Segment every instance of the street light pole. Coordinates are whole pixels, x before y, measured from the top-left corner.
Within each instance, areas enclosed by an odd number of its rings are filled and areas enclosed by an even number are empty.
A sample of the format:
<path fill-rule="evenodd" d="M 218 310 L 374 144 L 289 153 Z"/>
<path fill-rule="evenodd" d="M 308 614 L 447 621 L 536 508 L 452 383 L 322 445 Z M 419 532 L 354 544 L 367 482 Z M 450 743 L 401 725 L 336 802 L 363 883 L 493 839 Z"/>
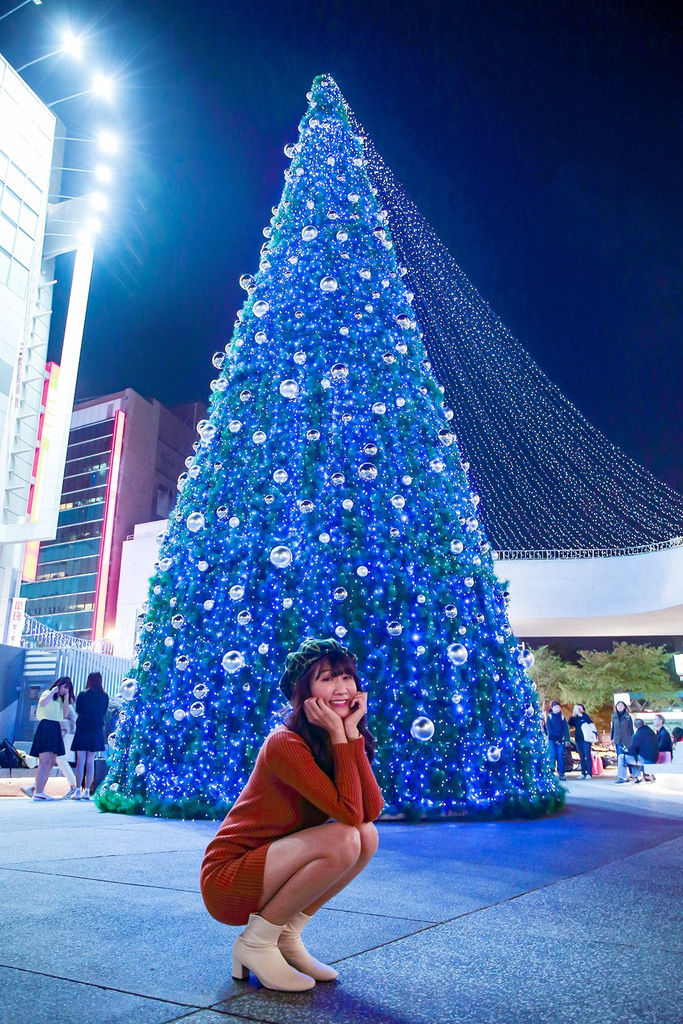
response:
<path fill-rule="evenodd" d="M 69 32 L 64 36 L 62 45 L 58 48 L 28 62 L 16 69 L 18 74 L 32 66 L 56 55 L 67 53 L 79 59 L 82 52 L 82 40 Z"/>
<path fill-rule="evenodd" d="M 62 52 L 63 52 L 63 48 L 59 48 L 29 62 L 28 62 L 16 69 L 17 73 L 21 73 L 26 69 L 46 59 Z"/>
<path fill-rule="evenodd" d="M 112 90 L 112 83 L 111 79 L 107 79 L 102 73 L 97 74 L 90 88 L 53 101 L 47 104 L 48 108 L 53 108 L 56 104 L 65 102 L 86 95 L 93 94 L 110 101 Z"/>
<path fill-rule="evenodd" d="M 2 20 L 7 17 L 8 17 L 25 6 L 30 3 L 34 3 L 36 5 L 42 5 L 43 0 L 23 0 L 23 2 L 19 4 L 11 10 L 0 16 L 0 20 Z"/>

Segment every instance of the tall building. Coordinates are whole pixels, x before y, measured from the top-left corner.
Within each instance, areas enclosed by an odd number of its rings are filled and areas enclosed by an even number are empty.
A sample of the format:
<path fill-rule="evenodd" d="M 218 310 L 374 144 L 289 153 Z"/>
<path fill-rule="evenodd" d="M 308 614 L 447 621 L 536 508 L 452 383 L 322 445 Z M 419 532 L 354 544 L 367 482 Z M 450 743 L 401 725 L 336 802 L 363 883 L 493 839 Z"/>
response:
<path fill-rule="evenodd" d="M 26 543 L 55 536 L 63 468 L 81 346 L 93 254 L 90 242 L 81 235 L 89 214 L 86 200 L 49 201 L 59 196 L 65 131 L 51 110 L 33 92 L 14 69 L 0 55 L 0 641 L 19 642 L 21 615 L 15 615 Z M 55 256 L 76 251 L 67 317 L 59 364 L 45 367 L 51 316 Z M 42 450 L 51 449 L 37 476 L 35 460 L 37 436 L 42 429 Z"/>
<path fill-rule="evenodd" d="M 27 560 L 21 594 L 26 600 L 26 613 L 48 626 L 86 640 L 101 640 L 111 635 L 115 626 L 120 565 L 123 544 L 138 523 L 166 519 L 173 505 L 177 489 L 177 479 L 197 437 L 195 425 L 207 412 L 199 403 L 170 410 L 155 400 L 146 400 L 130 388 L 116 394 L 77 403 L 72 416 L 56 538 L 41 544 L 35 560 Z"/>

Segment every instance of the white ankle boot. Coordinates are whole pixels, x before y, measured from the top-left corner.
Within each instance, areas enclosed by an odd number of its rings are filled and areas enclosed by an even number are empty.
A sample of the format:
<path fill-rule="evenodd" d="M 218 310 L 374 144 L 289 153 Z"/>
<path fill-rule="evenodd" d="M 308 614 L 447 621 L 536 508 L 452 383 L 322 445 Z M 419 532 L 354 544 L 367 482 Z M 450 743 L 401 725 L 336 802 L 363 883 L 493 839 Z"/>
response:
<path fill-rule="evenodd" d="M 263 986 L 269 989 L 283 991 L 302 991 L 314 987 L 315 982 L 312 976 L 300 972 L 289 965 L 278 948 L 278 939 L 284 927 L 273 924 L 256 914 L 251 914 L 246 928 L 237 939 L 233 947 L 232 960 L 232 977 L 238 979 L 247 978 L 251 970 Z"/>
<path fill-rule="evenodd" d="M 310 921 L 311 917 L 299 911 L 284 927 L 278 940 L 278 947 L 287 963 L 298 970 L 318 981 L 332 981 L 338 977 L 338 972 L 333 968 L 319 961 L 308 953 L 301 938 L 301 933 L 306 924 Z"/>

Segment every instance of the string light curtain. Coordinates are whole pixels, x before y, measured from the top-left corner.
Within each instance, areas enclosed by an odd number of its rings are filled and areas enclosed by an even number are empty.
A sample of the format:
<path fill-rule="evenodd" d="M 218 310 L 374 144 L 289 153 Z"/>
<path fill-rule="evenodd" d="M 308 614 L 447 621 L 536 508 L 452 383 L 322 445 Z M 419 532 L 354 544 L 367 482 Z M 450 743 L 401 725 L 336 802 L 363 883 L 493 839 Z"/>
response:
<path fill-rule="evenodd" d="M 415 296 L 413 305 L 437 379 L 445 388 L 445 398 L 454 411 L 452 425 L 481 506 L 490 540 L 505 556 L 543 556 L 547 553 L 619 554 L 682 543 L 683 528 L 683 497 L 628 457 L 591 424 L 553 384 L 479 294 L 378 153 L 370 137 L 351 110 L 346 111 L 354 131 L 363 138 L 369 176 L 388 215 L 397 256 L 408 271 L 405 281 Z"/>

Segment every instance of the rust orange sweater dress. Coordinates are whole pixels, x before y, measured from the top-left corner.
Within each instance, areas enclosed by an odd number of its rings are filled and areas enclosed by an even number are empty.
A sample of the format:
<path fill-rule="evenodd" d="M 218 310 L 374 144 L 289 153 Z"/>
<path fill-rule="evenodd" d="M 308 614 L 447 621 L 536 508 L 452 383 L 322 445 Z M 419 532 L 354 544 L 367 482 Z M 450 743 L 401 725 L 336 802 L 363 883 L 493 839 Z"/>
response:
<path fill-rule="evenodd" d="M 334 782 L 318 767 L 307 743 L 296 733 L 281 726 L 268 736 L 260 751 L 250 779 L 206 850 L 200 874 L 202 896 L 209 913 L 220 922 L 230 925 L 246 924 L 250 914 L 256 912 L 262 895 L 265 860 L 269 844 L 275 840 L 334 818 L 342 823 L 355 826 L 374 820 L 381 812 L 383 799 L 366 755 L 363 737 L 333 746 L 334 764 Z"/>

